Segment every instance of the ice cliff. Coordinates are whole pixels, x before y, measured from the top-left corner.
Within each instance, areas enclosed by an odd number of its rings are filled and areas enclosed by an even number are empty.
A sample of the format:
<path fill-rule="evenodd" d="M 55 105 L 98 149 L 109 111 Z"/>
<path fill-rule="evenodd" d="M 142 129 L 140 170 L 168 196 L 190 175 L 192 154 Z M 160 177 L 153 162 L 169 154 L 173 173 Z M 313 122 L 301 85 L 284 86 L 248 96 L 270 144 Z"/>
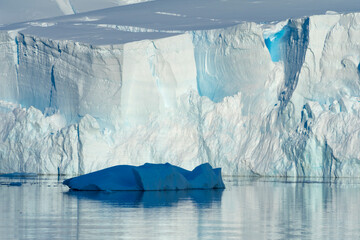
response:
<path fill-rule="evenodd" d="M 144 28 L 120 29 L 129 33 L 136 31 L 146 35 L 156 32 L 160 37 L 150 36 L 151 40 L 131 41 L 118 44 L 99 45 L 69 40 L 52 40 L 39 34 L 31 34 L 20 28 L 2 28 L 0 34 L 0 172 L 26 172 L 60 174 L 81 174 L 120 164 L 139 165 L 146 162 L 159 163 L 168 162 L 189 169 L 208 161 L 213 167 L 221 167 L 224 174 L 248 175 L 291 176 L 355 177 L 360 175 L 360 13 L 318 15 L 268 24 L 246 22 L 222 28 L 206 30 L 155 31 Z"/>

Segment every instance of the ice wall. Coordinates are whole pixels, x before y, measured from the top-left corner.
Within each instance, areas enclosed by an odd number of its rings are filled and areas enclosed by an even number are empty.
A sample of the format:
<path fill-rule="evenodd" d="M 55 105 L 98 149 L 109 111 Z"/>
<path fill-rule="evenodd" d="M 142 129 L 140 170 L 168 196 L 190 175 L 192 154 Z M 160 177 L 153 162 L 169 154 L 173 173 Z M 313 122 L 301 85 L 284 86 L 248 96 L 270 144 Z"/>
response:
<path fill-rule="evenodd" d="M 1 89 L 1 99 L 11 102 L 19 103 L 26 108 L 33 106 L 46 114 L 51 114 L 59 110 L 66 118 L 68 123 L 77 123 L 87 113 L 96 118 L 103 127 L 114 128 L 116 124 L 123 120 L 129 122 L 140 122 L 151 113 L 162 111 L 165 108 L 176 107 L 176 98 L 195 85 L 196 73 L 192 47 L 191 37 L 187 35 L 177 36 L 178 45 L 173 45 L 171 38 L 164 40 L 135 42 L 124 45 L 98 46 L 87 45 L 70 41 L 56 41 L 29 36 L 14 32 L 2 32 L 3 43 L 0 47 L 3 56 L 0 60 L 8 71 L 3 71 L 0 79 L 1 83 L 5 87 Z M 123 114 L 126 118 L 120 118 Z"/>
<path fill-rule="evenodd" d="M 98 48 L 69 41 L 55 41 L 28 36 L 14 32 L 8 33 L 2 32 L 1 36 L 5 40 L 1 50 L 4 54 L 3 62 L 8 65 L 8 71 L 4 71 L 0 81 L 7 88 L 2 88 L 1 96 L 3 100 L 20 103 L 25 107 L 33 106 L 47 114 L 59 110 L 66 118 L 69 123 L 76 122 L 89 111 L 95 117 L 101 117 L 111 123 L 111 112 L 117 109 L 100 109 L 100 105 L 109 106 L 120 100 L 120 94 L 118 90 L 121 86 L 122 51 L 121 47 L 107 47 Z M 103 96 L 105 91 L 109 94 Z"/>
<path fill-rule="evenodd" d="M 0 77 L 1 120 L 0 127 L 0 172 L 22 171 L 44 173 L 81 174 L 118 164 L 138 165 L 147 162 L 161 163 L 168 162 L 190 169 L 204 162 L 223 169 L 224 174 L 287 176 L 356 176 L 360 172 L 358 146 L 360 142 L 359 128 L 360 124 L 360 13 L 315 16 L 272 24 L 245 23 L 224 29 L 192 31 L 168 38 L 135 42 L 119 45 L 95 46 L 67 41 L 56 41 L 24 35 L 17 31 L 1 32 L 0 57 L 1 66 Z"/>

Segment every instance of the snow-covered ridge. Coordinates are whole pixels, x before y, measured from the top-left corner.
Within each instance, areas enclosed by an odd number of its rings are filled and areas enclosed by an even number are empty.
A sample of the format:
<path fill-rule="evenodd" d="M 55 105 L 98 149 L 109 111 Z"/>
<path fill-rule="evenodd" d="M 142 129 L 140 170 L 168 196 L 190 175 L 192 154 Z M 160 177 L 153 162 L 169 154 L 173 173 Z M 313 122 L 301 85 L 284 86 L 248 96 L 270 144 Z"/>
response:
<path fill-rule="evenodd" d="M 65 40 L 52 40 L 42 37 L 35 37 L 12 30 L 0 32 L 0 62 L 3 69 L 0 73 L 0 100 L 7 102 L 2 109 L 20 103 L 24 108 L 9 107 L 9 111 L 1 110 L 0 135 L 0 172 L 20 172 L 80 174 L 119 164 L 141 164 L 145 162 L 168 162 L 190 169 L 204 162 L 223 169 L 224 174 L 255 174 L 277 176 L 356 176 L 360 171 L 358 146 L 360 142 L 360 13 L 320 15 L 272 24 L 243 23 L 225 28 L 210 30 L 187 31 L 170 37 L 132 42 L 122 44 L 97 46 Z"/>
<path fill-rule="evenodd" d="M 124 6 L 134 4 L 138 4 L 150 1 L 150 0 L 81 0 L 34 0 L 30 1 L 26 0 L 14 0 L 10 1 L 0 1 L 0 25 L 4 24 L 8 24 L 20 22 L 25 22 L 34 20 L 66 15 L 71 15 L 91 11 L 113 7 L 120 6 Z"/>
<path fill-rule="evenodd" d="M 107 24 L 97 24 L 96 27 L 101 28 L 105 28 L 115 29 L 121 31 L 128 32 L 132 32 L 136 33 L 141 32 L 148 32 L 152 33 L 155 32 L 174 33 L 178 34 L 180 33 L 184 33 L 184 31 L 172 30 L 161 30 L 145 28 L 140 27 L 128 26 L 121 25 Z"/>

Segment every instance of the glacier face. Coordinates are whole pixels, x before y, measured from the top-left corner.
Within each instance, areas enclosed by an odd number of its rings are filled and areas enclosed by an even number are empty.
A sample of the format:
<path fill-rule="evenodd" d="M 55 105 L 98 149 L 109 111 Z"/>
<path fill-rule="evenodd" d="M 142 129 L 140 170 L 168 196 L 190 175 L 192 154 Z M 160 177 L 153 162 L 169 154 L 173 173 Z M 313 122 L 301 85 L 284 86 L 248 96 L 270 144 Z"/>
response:
<path fill-rule="evenodd" d="M 145 162 L 161 163 L 168 162 L 190 169 L 204 162 L 223 169 L 223 173 L 239 175 L 354 177 L 360 173 L 360 154 L 357 148 L 360 143 L 360 13 L 313 16 L 271 24 L 244 23 L 219 29 L 187 31 L 165 38 L 99 46 L 65 40 L 56 40 L 24 34 L 17 30 L 0 31 L 0 82 L 2 87 L 0 91 L 0 172 L 29 172 L 59 174 L 80 174 L 119 164 L 139 165 Z"/>

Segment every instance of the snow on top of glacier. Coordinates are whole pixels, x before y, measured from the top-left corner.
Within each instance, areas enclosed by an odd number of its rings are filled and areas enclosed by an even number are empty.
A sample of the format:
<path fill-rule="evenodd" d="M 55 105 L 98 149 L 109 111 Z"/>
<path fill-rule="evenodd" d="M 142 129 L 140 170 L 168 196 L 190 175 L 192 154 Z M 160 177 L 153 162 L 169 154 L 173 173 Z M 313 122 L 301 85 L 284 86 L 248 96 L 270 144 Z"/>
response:
<path fill-rule="evenodd" d="M 187 31 L 228 27 L 246 21 L 250 21 L 259 23 L 284 20 L 288 18 L 295 18 L 317 14 L 324 14 L 328 11 L 345 12 L 353 12 L 360 11 L 360 5 L 358 0 L 333 0 L 329 1 L 295 0 L 273 0 L 269 1 L 257 0 L 247 0 L 243 1 L 233 0 L 160 0 L 149 1 L 143 0 L 122 0 L 122 4 L 131 3 L 140 3 L 109 8 L 40 20 L 12 24 L 1 26 L 0 30 L 10 30 L 21 29 L 22 33 L 59 40 L 70 40 L 97 45 L 118 44 L 146 39 L 155 39 L 175 35 Z M 85 0 L 56 0 L 62 2 L 64 8 L 70 4 L 75 11 L 83 6 L 95 6 L 95 0 L 85 4 Z M 106 7 L 113 1 L 108 0 L 101 6 Z M 42 2 L 40 0 L 34 2 Z"/>
<path fill-rule="evenodd" d="M 78 13 L 113 7 L 145 2 L 150 0 L 80 0 L 30 0 L 11 0 L 6 1 L 0 1 L 0 25 L 36 20 L 37 19 L 47 18 Z"/>

